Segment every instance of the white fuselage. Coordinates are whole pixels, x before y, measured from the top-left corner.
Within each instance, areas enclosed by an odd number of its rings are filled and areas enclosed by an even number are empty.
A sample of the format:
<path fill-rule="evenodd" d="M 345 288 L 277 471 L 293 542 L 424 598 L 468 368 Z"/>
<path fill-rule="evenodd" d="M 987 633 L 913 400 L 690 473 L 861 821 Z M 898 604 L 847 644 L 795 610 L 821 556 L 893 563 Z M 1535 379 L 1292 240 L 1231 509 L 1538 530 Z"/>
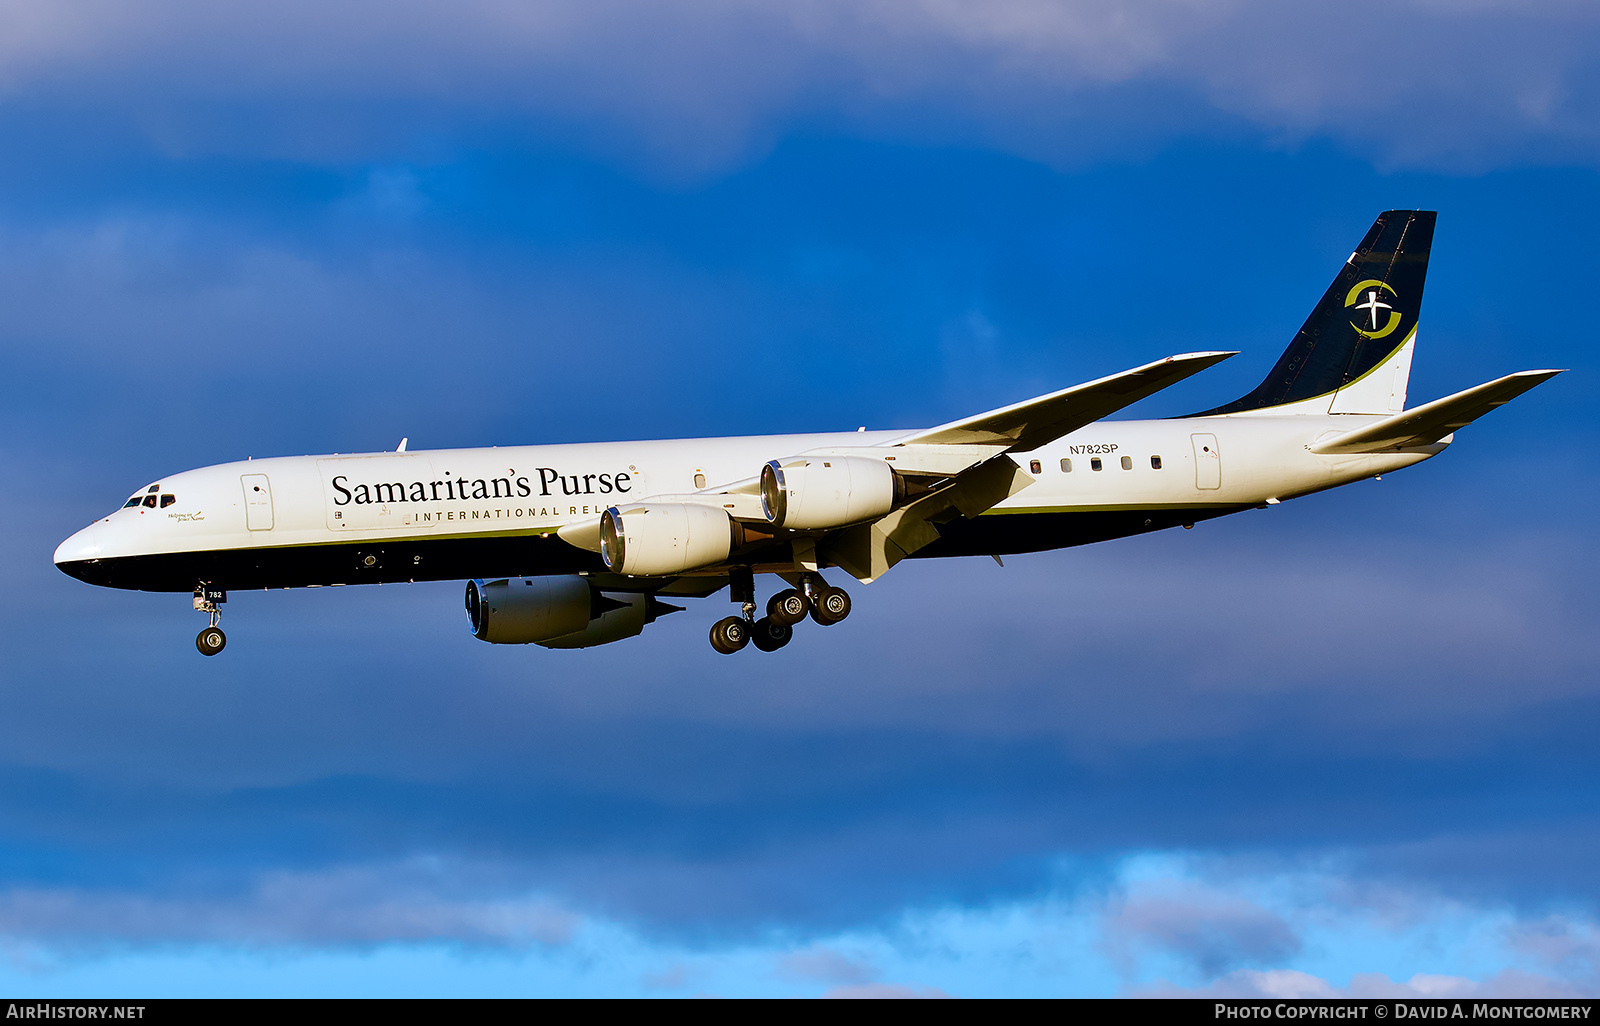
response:
<path fill-rule="evenodd" d="M 189 590 L 210 566 L 245 557 L 258 569 L 278 562 L 279 570 L 240 577 L 230 587 L 281 587 L 362 581 L 292 568 L 319 553 L 383 554 L 383 581 L 571 571 L 578 563 L 562 558 L 549 568 L 491 566 L 497 548 L 478 546 L 481 557 L 463 556 L 473 542 L 544 538 L 554 552 L 572 548 L 554 535 L 561 526 L 593 519 L 608 507 L 666 494 L 679 496 L 755 476 L 764 463 L 817 449 L 892 445 L 905 431 L 864 432 L 572 444 L 271 458 L 218 465 L 170 475 L 134 496 L 141 503 L 122 508 L 66 539 L 54 556 L 63 569 L 94 583 L 152 590 Z M 1166 420 L 1097 422 L 1031 452 L 1008 455 L 1033 480 L 978 518 L 1006 517 L 1013 540 L 1000 552 L 1078 544 L 1059 516 L 1040 516 L 1028 544 L 1017 545 L 1014 530 L 1030 531 L 1028 516 L 1165 510 L 1159 526 L 1195 519 L 1302 495 L 1408 466 L 1441 451 L 1448 442 L 1403 452 L 1336 456 L 1314 454 L 1307 448 L 1319 439 L 1381 419 L 1380 415 L 1246 415 Z M 1125 535 L 1151 523 L 1132 518 Z"/>

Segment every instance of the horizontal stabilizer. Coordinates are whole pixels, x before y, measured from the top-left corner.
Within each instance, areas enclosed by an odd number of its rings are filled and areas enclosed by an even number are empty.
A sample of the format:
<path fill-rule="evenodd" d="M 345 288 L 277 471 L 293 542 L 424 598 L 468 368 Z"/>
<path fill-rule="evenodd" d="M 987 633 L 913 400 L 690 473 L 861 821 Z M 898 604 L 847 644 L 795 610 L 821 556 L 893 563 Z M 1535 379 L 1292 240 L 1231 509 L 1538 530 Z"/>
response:
<path fill-rule="evenodd" d="M 1557 370 L 1531 370 L 1512 374 L 1461 392 L 1391 416 L 1363 427 L 1312 445 L 1311 451 L 1320 454 L 1352 454 L 1381 452 L 1432 444 L 1561 372 Z"/>
<path fill-rule="evenodd" d="M 1028 452 L 1090 424 L 1232 356 L 1234 352 L 1203 352 L 1177 355 L 1121 373 L 936 427 L 897 441 L 896 445 L 936 444 L 949 445 L 1000 445 L 1013 452 Z"/>

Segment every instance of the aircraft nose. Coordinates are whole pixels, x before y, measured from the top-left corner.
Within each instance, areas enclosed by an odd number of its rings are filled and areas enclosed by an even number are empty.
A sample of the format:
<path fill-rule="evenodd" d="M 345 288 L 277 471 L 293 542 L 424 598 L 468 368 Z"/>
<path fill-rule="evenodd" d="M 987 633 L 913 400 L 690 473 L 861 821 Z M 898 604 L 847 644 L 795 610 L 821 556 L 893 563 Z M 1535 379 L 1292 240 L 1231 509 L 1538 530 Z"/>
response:
<path fill-rule="evenodd" d="M 58 567 L 69 573 L 68 565 L 95 559 L 100 556 L 102 548 L 100 541 L 100 523 L 95 523 L 77 532 L 61 543 L 55 551 L 53 561 Z"/>

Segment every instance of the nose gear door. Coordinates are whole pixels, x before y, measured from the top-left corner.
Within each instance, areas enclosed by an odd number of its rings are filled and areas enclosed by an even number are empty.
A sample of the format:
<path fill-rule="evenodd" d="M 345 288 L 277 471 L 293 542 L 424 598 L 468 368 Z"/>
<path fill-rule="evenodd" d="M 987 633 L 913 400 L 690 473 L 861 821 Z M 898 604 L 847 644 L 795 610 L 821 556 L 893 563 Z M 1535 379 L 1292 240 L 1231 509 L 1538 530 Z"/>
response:
<path fill-rule="evenodd" d="M 274 523 L 273 507 L 268 476 L 259 474 L 241 476 L 245 502 L 246 525 L 249 531 L 261 531 L 272 530 Z"/>
<path fill-rule="evenodd" d="M 1197 433 L 1191 435 L 1195 463 L 1196 487 L 1200 490 L 1210 490 L 1219 489 L 1221 484 L 1221 474 L 1220 451 L 1216 436 L 1208 433 Z"/>

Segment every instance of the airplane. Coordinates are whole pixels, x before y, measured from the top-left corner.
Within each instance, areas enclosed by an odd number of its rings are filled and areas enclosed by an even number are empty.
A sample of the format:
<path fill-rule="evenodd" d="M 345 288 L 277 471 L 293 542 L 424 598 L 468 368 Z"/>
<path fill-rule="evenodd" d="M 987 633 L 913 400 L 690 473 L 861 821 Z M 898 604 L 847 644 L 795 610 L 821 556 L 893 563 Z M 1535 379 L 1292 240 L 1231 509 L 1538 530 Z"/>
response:
<path fill-rule="evenodd" d="M 409 451 L 405 440 L 392 452 L 253 459 L 178 473 L 142 487 L 116 511 L 67 538 L 53 554 L 57 567 L 78 580 L 110 588 L 192 593 L 194 609 L 210 617 L 195 646 L 210 657 L 227 644 L 218 619 L 228 591 L 465 579 L 468 626 L 484 642 L 574 650 L 632 638 L 662 615 L 684 609 L 667 600 L 709 596 L 726 588 L 741 611 L 712 625 L 710 643 L 719 653 L 783 648 L 804 618 L 835 626 L 851 613 L 851 596 L 821 575 L 833 566 L 868 584 L 904 559 L 1009 554 L 1062 548 L 1193 524 L 1389 473 L 1431 458 L 1451 444 L 1455 431 L 1562 371 L 1523 370 L 1408 410 L 1407 389 L 1436 212 L 1394 209 L 1380 214 L 1263 382 L 1233 402 L 1190 415 L 1158 420 L 1106 420 L 1107 416 L 1232 356 L 1232 352 L 1188 352 L 994 410 L 924 429 Z M 782 584 L 757 619 L 757 576 L 774 574 Z"/>

